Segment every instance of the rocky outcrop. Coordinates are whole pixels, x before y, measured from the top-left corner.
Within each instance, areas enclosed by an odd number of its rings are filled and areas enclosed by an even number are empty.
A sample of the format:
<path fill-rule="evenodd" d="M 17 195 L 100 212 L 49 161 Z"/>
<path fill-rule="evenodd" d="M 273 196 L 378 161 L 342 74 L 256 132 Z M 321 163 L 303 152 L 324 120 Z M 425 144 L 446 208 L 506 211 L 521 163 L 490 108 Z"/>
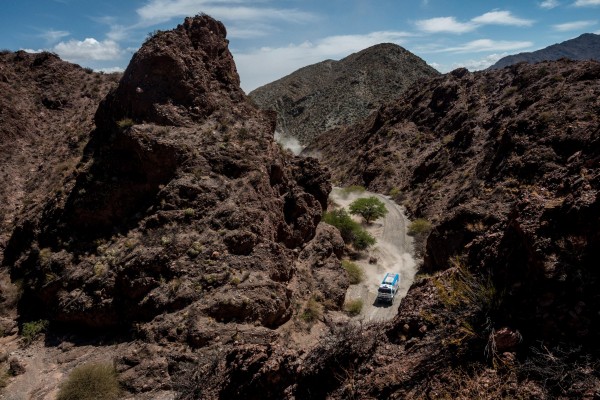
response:
<path fill-rule="evenodd" d="M 600 61 L 600 35 L 592 33 L 585 33 L 576 38 L 552 45 L 536 51 L 521 53 L 504 57 L 499 60 L 488 69 L 497 69 L 516 64 L 520 62 L 535 63 L 545 61 L 551 61 L 563 58 L 574 60 L 593 60 Z"/>
<path fill-rule="evenodd" d="M 580 367 L 599 364 L 594 348 L 599 334 L 593 327 L 600 322 L 596 311 L 600 306 L 595 288 L 598 282 L 597 261 L 600 187 L 600 155 L 598 121 L 600 85 L 600 64 L 592 61 L 578 62 L 563 60 L 532 65 L 520 64 L 502 70 L 474 73 L 459 69 L 412 90 L 397 101 L 379 109 L 360 124 L 324 133 L 307 151 L 317 151 L 332 170 L 334 180 L 347 184 L 359 184 L 382 193 L 392 193 L 414 216 L 428 219 L 434 226 L 426 244 L 423 272 L 433 275 L 411 289 L 387 337 L 405 347 L 413 336 L 426 353 L 435 351 L 423 339 L 432 336 L 452 350 L 453 357 L 439 356 L 437 369 L 442 370 L 449 364 L 471 365 L 491 359 L 515 369 L 517 379 L 536 376 L 539 382 L 555 382 L 545 388 L 548 396 L 582 396 L 598 387 L 598 377 L 586 375 Z M 563 387 L 552 374 L 547 359 L 536 350 L 541 340 L 556 357 L 550 364 L 560 364 L 575 371 Z M 400 388 L 408 381 L 401 377 L 392 392 L 401 397 L 415 395 Z M 409 305 L 419 298 L 430 305 L 417 315 Z M 428 364 L 424 361 L 413 367 L 419 371 Z M 429 287 L 431 295 L 422 292 Z"/>
<path fill-rule="evenodd" d="M 13 279 L 23 279 L 26 287 L 20 305 L 23 318 L 43 316 L 53 321 L 99 328 L 129 326 L 136 321 L 148 321 L 165 312 L 175 312 L 200 301 L 200 313 L 221 322 L 256 322 L 275 328 L 291 318 L 293 293 L 286 287 L 294 273 L 294 250 L 313 238 L 330 188 L 327 174 L 311 159 L 289 159 L 273 141 L 274 122 L 270 114 L 261 113 L 246 102 L 227 43 L 224 25 L 208 17 L 189 18 L 175 30 L 156 34 L 135 54 L 118 86 L 102 101 L 95 116 L 96 126 L 69 191 L 50 200 L 38 218 L 24 221 L 14 233 L 5 254 Z"/>
<path fill-rule="evenodd" d="M 437 71 L 428 65 L 421 59 L 398 45 L 387 43 L 374 46 L 353 54 L 339 61 L 327 60 L 301 69 L 283 78 L 252 91 L 249 96 L 261 108 L 277 111 L 277 129 L 282 135 L 298 139 L 302 145 L 306 145 L 322 132 L 337 127 L 357 122 L 381 105 L 398 97 L 418 80 L 438 75 Z"/>

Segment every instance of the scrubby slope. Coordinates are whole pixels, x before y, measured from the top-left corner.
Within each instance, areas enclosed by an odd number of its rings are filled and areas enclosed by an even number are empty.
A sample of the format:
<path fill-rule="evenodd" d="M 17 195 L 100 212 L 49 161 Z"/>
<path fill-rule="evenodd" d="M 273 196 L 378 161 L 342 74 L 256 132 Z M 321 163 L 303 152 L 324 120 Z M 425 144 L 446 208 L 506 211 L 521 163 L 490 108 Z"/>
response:
<path fill-rule="evenodd" d="M 117 82 L 119 74 L 100 74 L 60 60 L 56 55 L 48 53 L 30 54 L 23 51 L 0 53 L 0 162 L 0 175 L 5 184 L 0 187 L 0 202 L 4 205 L 0 211 L 0 251 L 4 248 L 18 214 L 23 212 L 49 192 L 62 190 L 63 178 L 70 174 L 81 156 L 83 147 L 89 138 L 88 134 L 93 126 L 93 117 L 100 101 Z"/>
<path fill-rule="evenodd" d="M 490 375 L 477 368 L 462 377 L 477 386 L 482 378 L 492 382 L 529 382 L 535 396 L 556 395 L 580 396 L 598 392 L 598 375 L 584 372 L 598 365 L 597 349 L 600 299 L 597 295 L 600 212 L 600 100 L 600 63 L 562 61 L 533 65 L 521 64 L 501 70 L 473 74 L 463 69 L 444 75 L 408 92 L 400 100 L 377 111 L 361 124 L 323 134 L 308 151 L 318 150 L 339 183 L 366 185 L 369 189 L 385 193 L 393 189 L 397 200 L 403 202 L 414 216 L 428 218 L 435 226 L 427 241 L 423 272 L 435 275 L 414 286 L 400 310 L 390 337 L 402 343 L 417 332 L 420 351 L 436 358 L 438 372 L 454 364 L 465 368 L 477 361 L 511 366 L 508 372 L 500 368 Z M 443 378 L 424 381 L 416 386 L 441 390 L 444 378 L 455 385 L 461 374 L 455 371 Z M 408 379 L 398 377 L 393 386 L 407 396 Z M 442 347 L 452 351 L 450 355 L 436 356 L 432 338 Z M 554 368 L 564 368 L 572 373 L 561 383 Z M 414 350 L 399 351 L 398 359 L 409 359 Z M 434 361 L 424 361 L 411 368 L 421 369 Z"/>
<path fill-rule="evenodd" d="M 418 80 L 438 75 L 437 71 L 426 64 L 423 60 L 399 46 L 389 43 L 373 46 L 338 61 L 329 60 L 305 67 L 281 79 L 252 91 L 249 95 L 256 104 L 263 108 L 277 111 L 277 128 L 282 134 L 296 138 L 304 145 L 308 144 L 319 134 L 329 129 L 359 121 L 382 104 L 396 98 Z"/>
<path fill-rule="evenodd" d="M 498 69 L 521 62 L 534 63 L 544 61 L 553 61 L 563 58 L 567 58 L 573 60 L 593 60 L 600 61 L 600 35 L 591 33 L 587 33 L 572 39 L 546 47 L 546 48 L 531 52 L 520 53 L 515 55 L 510 55 L 502 58 L 488 69 Z"/>

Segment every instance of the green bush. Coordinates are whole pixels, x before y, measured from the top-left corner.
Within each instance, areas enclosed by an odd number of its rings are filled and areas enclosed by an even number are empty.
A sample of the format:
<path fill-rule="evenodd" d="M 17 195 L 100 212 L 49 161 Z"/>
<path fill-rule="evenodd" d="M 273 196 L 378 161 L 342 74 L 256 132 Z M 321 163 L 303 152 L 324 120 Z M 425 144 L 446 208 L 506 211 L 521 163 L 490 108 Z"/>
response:
<path fill-rule="evenodd" d="M 27 322 L 23 324 L 21 334 L 25 344 L 30 344 L 38 335 L 47 330 L 49 324 L 49 320 L 39 320 L 37 321 L 33 321 Z"/>
<path fill-rule="evenodd" d="M 350 204 L 350 214 L 362 216 L 367 224 L 368 224 L 372 221 L 385 216 L 388 212 L 387 207 L 386 209 L 385 204 L 375 197 L 369 197 L 367 198 L 360 198 L 356 200 Z"/>
<path fill-rule="evenodd" d="M 428 220 L 420 218 L 411 222 L 408 228 L 408 232 L 407 233 L 412 236 L 414 236 L 427 233 L 431 230 L 431 224 Z"/>
<path fill-rule="evenodd" d="M 353 246 L 356 250 L 360 251 L 365 250 L 369 247 L 375 244 L 376 242 L 375 238 L 371 235 L 364 229 L 361 229 L 354 232 L 355 236 L 353 242 Z"/>
<path fill-rule="evenodd" d="M 365 187 L 358 185 L 354 185 L 343 188 L 341 192 L 341 196 L 346 199 L 350 194 L 355 193 L 360 194 L 366 191 Z"/>
<path fill-rule="evenodd" d="M 66 382 L 61 386 L 56 400 L 116 400 L 121 398 L 121 390 L 117 379 L 117 375 L 113 365 L 105 363 L 94 363 L 80 366 L 74 369 L 69 376 Z"/>
<path fill-rule="evenodd" d="M 350 216 L 344 209 L 337 209 L 330 212 L 325 213 L 323 217 L 323 221 L 329 224 L 335 226 L 339 230 L 342 237 L 345 243 L 350 244 L 354 238 L 353 234 L 356 229 L 360 227 Z"/>
<path fill-rule="evenodd" d="M 345 303 L 344 308 L 345 312 L 347 313 L 351 316 L 355 316 L 359 314 L 362 310 L 363 306 L 363 300 L 361 299 L 355 299 Z"/>
<path fill-rule="evenodd" d="M 363 250 L 372 245 L 375 244 L 375 239 L 359 225 L 360 224 L 353 220 L 347 212 L 343 209 L 337 209 L 326 213 L 323 217 L 323 221 L 334 226 L 339 230 L 343 240 L 347 244 L 352 244 L 356 250 Z"/>
<path fill-rule="evenodd" d="M 360 266 L 353 262 L 348 260 L 342 260 L 342 266 L 346 271 L 348 275 L 351 284 L 357 284 L 363 281 L 364 277 L 364 272 Z"/>

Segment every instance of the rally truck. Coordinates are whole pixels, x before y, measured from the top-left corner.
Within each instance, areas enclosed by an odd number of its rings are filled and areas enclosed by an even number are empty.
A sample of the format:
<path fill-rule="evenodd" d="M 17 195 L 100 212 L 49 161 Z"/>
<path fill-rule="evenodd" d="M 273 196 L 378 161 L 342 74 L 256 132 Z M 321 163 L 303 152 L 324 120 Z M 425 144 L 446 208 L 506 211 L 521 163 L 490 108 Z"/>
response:
<path fill-rule="evenodd" d="M 398 273 L 394 273 L 388 272 L 384 277 L 378 289 L 377 300 L 379 302 L 387 302 L 392 304 L 395 296 L 398 290 L 400 281 L 400 276 Z"/>

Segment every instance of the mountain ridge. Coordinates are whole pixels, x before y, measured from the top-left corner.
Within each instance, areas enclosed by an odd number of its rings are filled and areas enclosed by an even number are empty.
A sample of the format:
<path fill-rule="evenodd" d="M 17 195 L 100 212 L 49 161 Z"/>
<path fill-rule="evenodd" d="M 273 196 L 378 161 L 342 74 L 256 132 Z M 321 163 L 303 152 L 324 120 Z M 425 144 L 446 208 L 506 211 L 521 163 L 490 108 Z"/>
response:
<path fill-rule="evenodd" d="M 575 38 L 560 43 L 554 44 L 542 49 L 531 52 L 526 52 L 507 56 L 502 58 L 487 69 L 498 69 L 521 62 L 536 63 L 536 62 L 557 60 L 561 58 L 566 58 L 574 60 L 595 60 L 600 61 L 600 35 L 591 33 L 585 33 Z"/>
<path fill-rule="evenodd" d="M 318 134 L 328 129 L 354 122 L 362 118 L 385 102 L 398 96 L 419 79 L 434 76 L 439 74 L 436 70 L 429 66 L 421 59 L 400 46 L 390 43 L 382 43 L 352 54 L 338 61 L 328 60 L 304 67 L 276 81 L 260 87 L 249 93 L 249 97 L 261 108 L 277 111 L 277 128 L 280 133 L 297 139 L 305 146 Z"/>

